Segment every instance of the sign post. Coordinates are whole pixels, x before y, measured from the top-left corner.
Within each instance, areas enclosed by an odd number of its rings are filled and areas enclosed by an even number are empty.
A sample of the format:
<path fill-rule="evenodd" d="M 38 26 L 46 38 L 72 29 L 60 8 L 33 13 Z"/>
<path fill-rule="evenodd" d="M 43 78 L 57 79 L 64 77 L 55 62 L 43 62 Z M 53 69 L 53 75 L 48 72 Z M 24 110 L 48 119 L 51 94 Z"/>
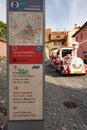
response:
<path fill-rule="evenodd" d="M 9 92 L 8 96 L 9 100 L 8 109 L 8 121 L 9 119 L 8 126 L 8 130 L 36 130 L 36 129 L 43 130 L 43 118 L 44 120 L 43 113 L 43 105 L 44 85 L 44 56 L 44 12 L 44 7 L 45 3 L 44 0 L 8 0 L 7 4 L 8 8 L 8 29 L 7 27 L 8 33 L 8 80 Z"/>

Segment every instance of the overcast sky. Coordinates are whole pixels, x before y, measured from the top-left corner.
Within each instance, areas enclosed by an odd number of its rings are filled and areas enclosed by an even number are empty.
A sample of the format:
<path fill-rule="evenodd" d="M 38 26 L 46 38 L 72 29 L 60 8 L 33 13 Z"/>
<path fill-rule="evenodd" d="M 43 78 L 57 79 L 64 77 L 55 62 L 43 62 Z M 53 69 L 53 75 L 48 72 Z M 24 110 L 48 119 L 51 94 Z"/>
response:
<path fill-rule="evenodd" d="M 87 21 L 87 0 L 45 0 L 45 27 L 47 28 L 51 28 L 53 31 L 62 30 L 65 28 L 67 31 L 72 29 L 74 26 L 74 24 L 78 24 L 76 25 L 81 26 Z M 1 1 L 0 4 L 0 20 L 6 23 L 6 0 L 0 0 Z"/>
<path fill-rule="evenodd" d="M 6 23 L 6 0 L 0 0 L 0 21 L 2 21 Z"/>
<path fill-rule="evenodd" d="M 74 26 L 74 24 L 78 24 L 76 25 L 81 26 L 87 21 L 87 0 L 46 0 L 46 13 L 45 11 L 46 15 L 46 28 L 49 28 L 47 27 L 51 28 L 51 29 L 56 31 L 57 30 L 63 30 L 65 28 L 67 30 L 71 30 Z"/>

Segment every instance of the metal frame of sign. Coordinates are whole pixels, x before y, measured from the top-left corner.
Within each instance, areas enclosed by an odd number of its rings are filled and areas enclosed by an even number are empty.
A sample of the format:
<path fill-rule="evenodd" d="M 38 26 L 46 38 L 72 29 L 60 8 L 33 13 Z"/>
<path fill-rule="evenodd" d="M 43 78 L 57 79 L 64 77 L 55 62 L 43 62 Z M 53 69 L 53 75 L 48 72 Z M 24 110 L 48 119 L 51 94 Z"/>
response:
<path fill-rule="evenodd" d="M 24 0 L 23 1 L 17 0 L 7 0 L 7 58 L 8 66 L 7 64 L 8 86 L 8 130 L 20 130 L 18 129 L 24 130 L 28 130 L 30 129 L 35 130 L 36 128 L 40 130 L 43 130 L 44 126 L 44 122 L 43 124 L 44 118 L 44 81 L 45 83 L 44 74 L 44 48 L 45 50 L 44 44 L 44 40 L 45 34 L 44 36 L 45 30 L 44 32 L 45 24 L 45 0 L 28 0 L 30 1 Z"/>

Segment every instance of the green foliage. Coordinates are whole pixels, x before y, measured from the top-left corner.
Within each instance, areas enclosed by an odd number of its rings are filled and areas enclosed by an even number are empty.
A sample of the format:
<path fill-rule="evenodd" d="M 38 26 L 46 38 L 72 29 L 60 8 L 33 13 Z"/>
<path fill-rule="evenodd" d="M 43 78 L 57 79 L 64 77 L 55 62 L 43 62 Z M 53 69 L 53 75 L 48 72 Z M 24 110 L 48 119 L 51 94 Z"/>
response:
<path fill-rule="evenodd" d="M 0 37 L 1 39 L 5 39 L 6 41 L 6 24 L 1 21 L 0 22 Z"/>

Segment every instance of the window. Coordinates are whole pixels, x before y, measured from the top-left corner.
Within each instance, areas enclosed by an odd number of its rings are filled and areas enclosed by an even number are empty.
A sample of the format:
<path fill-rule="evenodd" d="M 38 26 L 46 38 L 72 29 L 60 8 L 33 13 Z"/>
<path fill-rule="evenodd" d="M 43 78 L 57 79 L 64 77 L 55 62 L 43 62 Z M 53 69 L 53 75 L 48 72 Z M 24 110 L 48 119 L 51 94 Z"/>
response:
<path fill-rule="evenodd" d="M 65 49 L 67 50 L 62 50 L 62 57 L 64 57 L 68 54 L 72 54 L 72 49 Z"/>
<path fill-rule="evenodd" d="M 83 34 L 82 32 L 80 38 L 83 39 Z"/>
<path fill-rule="evenodd" d="M 59 40 L 60 36 L 58 34 L 56 38 L 58 38 Z"/>
<path fill-rule="evenodd" d="M 66 44 L 64 43 L 66 42 L 62 41 L 62 45 Z"/>
<path fill-rule="evenodd" d="M 78 41 L 78 37 L 76 35 L 76 41 Z"/>
<path fill-rule="evenodd" d="M 55 42 L 53 42 L 53 45 L 56 46 L 58 44 Z"/>

